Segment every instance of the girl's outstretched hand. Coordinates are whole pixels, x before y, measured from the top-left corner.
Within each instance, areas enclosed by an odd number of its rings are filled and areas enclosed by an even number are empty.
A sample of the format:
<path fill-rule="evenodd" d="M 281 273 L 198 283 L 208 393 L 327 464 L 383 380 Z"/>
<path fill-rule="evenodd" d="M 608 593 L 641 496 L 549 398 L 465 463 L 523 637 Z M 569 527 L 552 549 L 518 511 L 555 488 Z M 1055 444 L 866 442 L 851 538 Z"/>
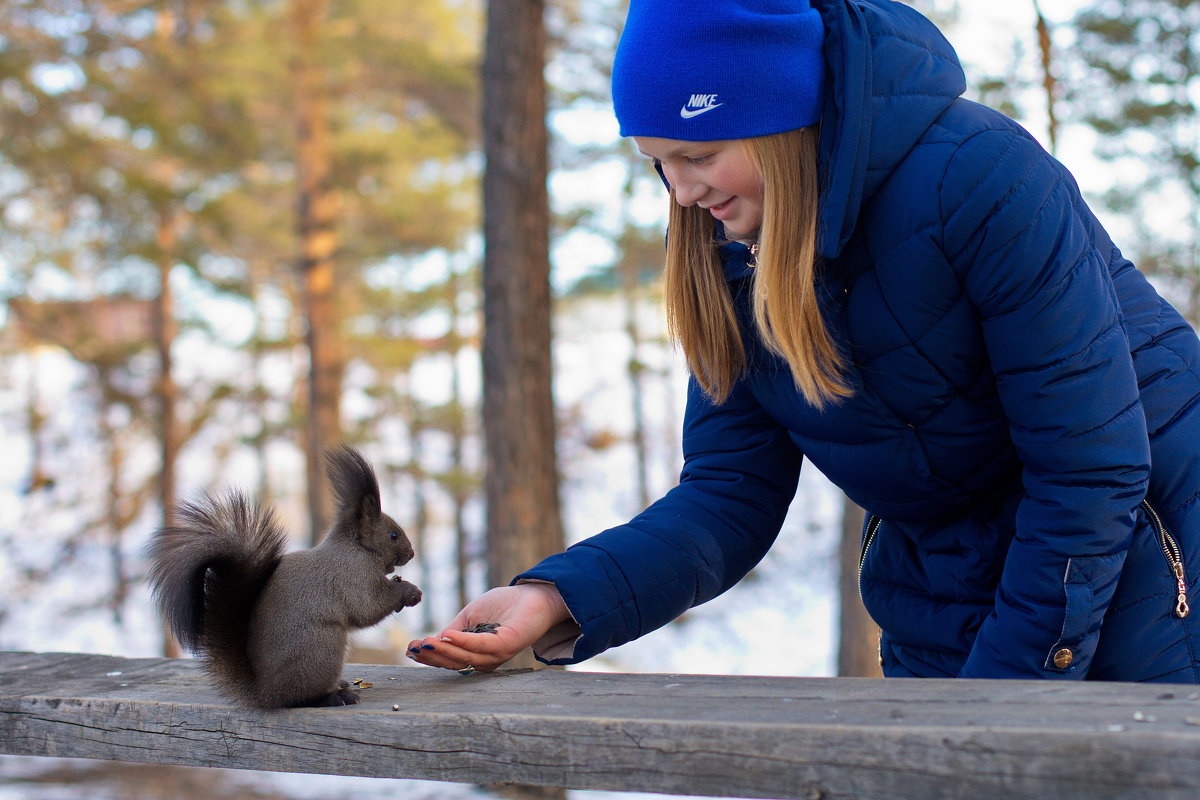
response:
<path fill-rule="evenodd" d="M 540 639 L 554 626 L 571 618 L 566 606 L 554 585 L 542 583 L 526 583 L 491 589 L 467 605 L 441 633 L 410 642 L 407 655 L 410 659 L 426 665 L 461 671 L 492 671 Z M 467 632 L 473 629 L 484 632 Z"/>

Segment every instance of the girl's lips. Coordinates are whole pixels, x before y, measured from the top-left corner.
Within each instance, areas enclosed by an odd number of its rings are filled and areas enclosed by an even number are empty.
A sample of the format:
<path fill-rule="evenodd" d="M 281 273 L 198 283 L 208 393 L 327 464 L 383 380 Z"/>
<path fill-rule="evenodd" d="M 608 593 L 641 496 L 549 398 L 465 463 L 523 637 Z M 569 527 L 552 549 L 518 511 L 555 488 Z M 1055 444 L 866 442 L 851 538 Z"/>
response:
<path fill-rule="evenodd" d="M 712 206 L 708 209 L 714 218 L 722 221 L 728 217 L 733 201 L 737 198 L 731 197 L 722 203 L 717 205 Z"/>

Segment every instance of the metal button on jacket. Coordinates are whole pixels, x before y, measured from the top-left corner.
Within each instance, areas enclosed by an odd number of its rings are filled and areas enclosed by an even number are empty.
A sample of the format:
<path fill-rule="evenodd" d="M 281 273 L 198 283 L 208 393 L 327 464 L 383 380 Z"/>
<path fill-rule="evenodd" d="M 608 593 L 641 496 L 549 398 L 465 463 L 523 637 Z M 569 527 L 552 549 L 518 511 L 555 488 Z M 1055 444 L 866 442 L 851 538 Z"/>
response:
<path fill-rule="evenodd" d="M 1066 669 L 1072 664 L 1074 657 L 1073 651 L 1067 648 L 1062 648 L 1054 653 L 1053 658 L 1053 662 L 1056 667 L 1060 669 Z"/>

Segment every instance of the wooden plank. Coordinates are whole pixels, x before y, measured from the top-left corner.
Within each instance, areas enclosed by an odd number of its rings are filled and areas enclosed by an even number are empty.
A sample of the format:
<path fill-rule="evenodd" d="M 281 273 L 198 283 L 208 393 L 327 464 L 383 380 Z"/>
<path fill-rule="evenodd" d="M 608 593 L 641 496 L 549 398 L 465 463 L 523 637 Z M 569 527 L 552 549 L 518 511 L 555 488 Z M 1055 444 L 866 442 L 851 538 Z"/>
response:
<path fill-rule="evenodd" d="M 191 661 L 62 654 L 0 653 L 0 752 L 238 768 L 484 783 L 511 783 L 733 797 L 949 799 L 1052 797 L 1056 800 L 1142 797 L 1194 799 L 1200 794 L 1200 691 L 1188 686 L 1056 682 L 821 679 L 541 671 L 465 676 L 439 670 L 352 664 L 345 674 L 372 682 L 358 707 L 260 712 L 231 707 L 216 697 Z"/>

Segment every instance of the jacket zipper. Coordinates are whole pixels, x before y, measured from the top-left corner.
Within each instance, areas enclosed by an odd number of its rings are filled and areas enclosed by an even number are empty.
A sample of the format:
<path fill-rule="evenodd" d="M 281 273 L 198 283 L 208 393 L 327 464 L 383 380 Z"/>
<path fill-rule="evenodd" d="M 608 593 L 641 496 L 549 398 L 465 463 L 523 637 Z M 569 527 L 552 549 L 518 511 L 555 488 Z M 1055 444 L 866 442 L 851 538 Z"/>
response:
<path fill-rule="evenodd" d="M 1187 599 L 1188 588 L 1185 575 L 1182 551 L 1176 540 L 1167 529 L 1155 509 L 1144 499 L 1141 504 L 1153 523 L 1159 541 L 1160 547 L 1176 580 L 1177 592 L 1176 605 L 1174 611 L 1176 617 L 1183 618 L 1188 616 L 1190 609 Z"/>
<path fill-rule="evenodd" d="M 868 518 L 858 565 L 858 587 L 860 599 L 862 601 L 862 588 L 861 584 L 863 567 L 870 547 L 875 537 L 882 522 L 882 518 L 876 515 L 872 515 Z"/>

